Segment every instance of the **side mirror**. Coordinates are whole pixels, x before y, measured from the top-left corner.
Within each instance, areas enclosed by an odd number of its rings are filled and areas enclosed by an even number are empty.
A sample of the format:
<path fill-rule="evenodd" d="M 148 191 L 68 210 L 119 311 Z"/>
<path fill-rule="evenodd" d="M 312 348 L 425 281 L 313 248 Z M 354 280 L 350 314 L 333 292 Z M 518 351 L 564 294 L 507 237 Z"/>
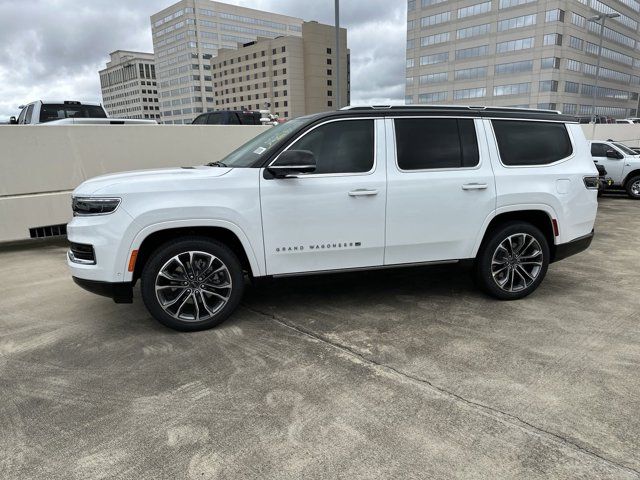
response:
<path fill-rule="evenodd" d="M 624 157 L 618 152 L 614 150 L 611 149 L 606 151 L 606 156 L 607 158 L 620 159 Z"/>
<path fill-rule="evenodd" d="M 311 151 L 305 150 L 287 150 L 280 155 L 272 165 L 267 168 L 269 172 L 277 178 L 282 178 L 295 177 L 299 174 L 311 173 L 316 170 L 316 163 L 314 155 Z"/>
<path fill-rule="evenodd" d="M 14 125 L 18 123 L 17 120 L 15 116 L 11 116 L 9 121 L 9 125 L 10 124 Z"/>

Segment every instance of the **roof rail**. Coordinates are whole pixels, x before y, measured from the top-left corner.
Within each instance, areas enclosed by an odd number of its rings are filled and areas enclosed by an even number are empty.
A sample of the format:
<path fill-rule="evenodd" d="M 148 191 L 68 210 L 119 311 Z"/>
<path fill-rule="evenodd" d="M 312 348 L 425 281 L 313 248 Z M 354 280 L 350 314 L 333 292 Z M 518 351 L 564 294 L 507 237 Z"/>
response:
<path fill-rule="evenodd" d="M 414 104 L 410 105 L 382 105 L 360 106 L 347 106 L 340 109 L 341 110 L 378 110 L 382 109 L 393 110 L 451 110 L 455 111 L 468 110 L 493 111 L 498 112 L 502 111 L 509 112 L 535 112 L 555 114 L 562 114 L 558 110 L 512 107 L 491 106 L 439 105 L 429 105 Z"/>

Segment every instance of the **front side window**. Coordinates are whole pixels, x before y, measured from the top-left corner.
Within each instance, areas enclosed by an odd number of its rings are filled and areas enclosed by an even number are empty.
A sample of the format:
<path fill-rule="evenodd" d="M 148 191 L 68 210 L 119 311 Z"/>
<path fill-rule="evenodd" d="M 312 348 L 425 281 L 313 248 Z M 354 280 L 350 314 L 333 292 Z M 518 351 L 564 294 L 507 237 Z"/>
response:
<path fill-rule="evenodd" d="M 304 150 L 311 151 L 314 155 L 316 163 L 314 174 L 361 173 L 372 171 L 374 163 L 374 120 L 345 120 L 341 121 L 330 122 L 313 129 L 290 146 L 288 150 Z"/>
<path fill-rule="evenodd" d="M 475 128 L 473 119 L 437 118 L 404 118 L 395 120 L 395 125 L 398 167 L 403 170 L 419 170 L 430 169 L 475 167 L 479 162 L 479 156 Z"/>
<path fill-rule="evenodd" d="M 509 120 L 491 120 L 498 145 L 501 159 L 503 164 L 509 166 L 533 166 L 550 164 L 566 158 L 572 154 L 573 148 L 566 127 L 564 123 Z"/>

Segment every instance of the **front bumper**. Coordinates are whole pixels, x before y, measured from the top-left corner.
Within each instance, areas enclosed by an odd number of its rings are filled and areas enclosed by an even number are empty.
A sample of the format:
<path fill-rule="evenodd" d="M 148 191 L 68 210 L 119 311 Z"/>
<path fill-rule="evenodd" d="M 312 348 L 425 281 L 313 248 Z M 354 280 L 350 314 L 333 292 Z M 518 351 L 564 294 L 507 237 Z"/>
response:
<path fill-rule="evenodd" d="M 586 250 L 590 245 L 594 236 L 594 229 L 589 234 L 575 239 L 563 244 L 560 244 L 555 247 L 555 253 L 553 257 L 552 262 L 558 261 Z"/>
<path fill-rule="evenodd" d="M 82 288 L 92 293 L 99 295 L 108 297 L 113 299 L 115 303 L 133 303 L 133 287 L 131 282 L 113 282 L 115 283 L 83 279 L 73 276 L 73 281 Z"/>

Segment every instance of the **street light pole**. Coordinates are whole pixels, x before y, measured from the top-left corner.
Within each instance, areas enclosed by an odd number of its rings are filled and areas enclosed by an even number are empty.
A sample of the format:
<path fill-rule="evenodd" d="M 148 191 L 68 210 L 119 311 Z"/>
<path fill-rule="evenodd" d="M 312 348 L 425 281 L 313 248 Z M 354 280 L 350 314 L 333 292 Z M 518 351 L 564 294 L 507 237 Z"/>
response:
<path fill-rule="evenodd" d="M 336 60 L 336 64 L 335 68 L 336 72 L 336 90 L 337 92 L 336 97 L 337 109 L 341 109 L 341 95 L 340 72 L 340 31 L 339 8 L 339 0 L 335 0 L 335 23 L 336 45 L 336 51 L 335 56 Z"/>
<path fill-rule="evenodd" d="M 597 94 L 598 80 L 600 67 L 603 38 L 605 22 L 607 18 L 615 18 L 621 16 L 617 13 L 612 13 L 606 14 L 602 13 L 596 16 L 591 17 L 587 20 L 597 22 L 595 21 L 600 21 L 599 43 L 598 50 L 594 84 L 593 91 L 592 120 L 595 125 L 596 122 L 596 108 Z"/>

